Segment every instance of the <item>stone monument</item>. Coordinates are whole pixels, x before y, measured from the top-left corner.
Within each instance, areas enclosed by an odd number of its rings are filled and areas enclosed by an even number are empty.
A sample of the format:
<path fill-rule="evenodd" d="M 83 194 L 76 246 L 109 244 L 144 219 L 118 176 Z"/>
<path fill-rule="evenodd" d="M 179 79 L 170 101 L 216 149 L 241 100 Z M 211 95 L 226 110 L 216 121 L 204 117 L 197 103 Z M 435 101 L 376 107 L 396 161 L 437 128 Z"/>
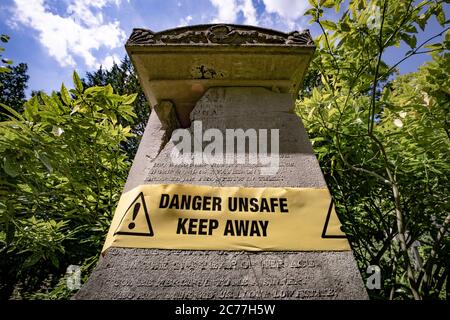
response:
<path fill-rule="evenodd" d="M 293 111 L 295 98 L 315 49 L 309 31 L 285 33 L 251 26 L 221 24 L 183 27 L 155 33 L 144 29 L 134 29 L 126 45 L 126 49 L 136 68 L 144 91 L 153 109 L 124 189 L 125 193 L 140 185 L 181 184 L 223 187 L 258 187 L 327 188 L 323 176 L 300 118 Z M 116 245 L 106 248 L 89 280 L 76 295 L 74 299 L 367 299 L 367 294 L 351 250 L 200 250 L 123 247 Z M 209 162 L 182 164 L 173 164 L 173 150 L 178 147 L 171 137 L 178 128 L 187 128 L 192 134 L 197 129 L 202 133 L 213 127 L 223 133 L 228 129 L 279 130 L 279 156 L 276 174 L 262 174 L 263 163 L 222 164 Z M 324 217 L 322 238 L 343 238 L 327 229 L 332 206 Z M 253 155 L 246 149 L 243 153 L 247 160 Z M 193 125 L 201 122 L 201 129 Z"/>

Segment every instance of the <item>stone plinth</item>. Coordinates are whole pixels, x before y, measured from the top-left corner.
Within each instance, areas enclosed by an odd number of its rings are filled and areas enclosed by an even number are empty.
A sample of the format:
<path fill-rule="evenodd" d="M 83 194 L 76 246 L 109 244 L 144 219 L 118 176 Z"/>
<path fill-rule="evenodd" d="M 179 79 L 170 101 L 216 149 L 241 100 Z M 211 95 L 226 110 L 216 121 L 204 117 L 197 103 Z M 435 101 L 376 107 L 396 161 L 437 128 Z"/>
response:
<path fill-rule="evenodd" d="M 128 43 L 127 49 L 135 64 L 145 91 L 156 110 L 151 116 L 124 189 L 125 192 L 143 184 L 175 183 L 217 186 L 326 188 L 326 184 L 302 122 L 292 111 L 297 90 L 314 48 L 308 33 L 285 34 L 258 28 L 219 25 L 176 29 L 156 34 L 146 30 L 135 30 Z M 367 299 L 367 294 L 351 251 L 259 252 L 235 251 L 136 249 L 112 247 L 107 250 L 89 280 L 77 294 L 75 299 Z M 176 146 L 169 138 L 173 130 L 180 124 L 193 130 L 194 121 L 201 121 L 203 130 L 214 127 L 224 133 L 226 129 L 279 129 L 279 171 L 274 175 L 261 175 L 261 164 L 225 164 L 175 165 L 171 160 L 171 152 Z M 198 78 L 194 66 L 208 66 L 216 76 L 209 78 Z M 240 72 L 237 66 L 249 72 Z"/>

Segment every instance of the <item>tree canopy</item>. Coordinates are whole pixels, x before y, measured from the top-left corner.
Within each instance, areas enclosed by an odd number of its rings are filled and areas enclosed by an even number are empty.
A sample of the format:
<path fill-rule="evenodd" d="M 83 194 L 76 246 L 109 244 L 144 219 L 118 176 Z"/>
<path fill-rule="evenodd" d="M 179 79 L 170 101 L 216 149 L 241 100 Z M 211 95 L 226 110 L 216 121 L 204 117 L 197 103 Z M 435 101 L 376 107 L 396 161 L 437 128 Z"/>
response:
<path fill-rule="evenodd" d="M 423 1 L 415 7 L 414 1 L 351 1 L 348 8 L 336 22 L 324 19 L 325 14 L 333 7 L 338 9 L 342 1 L 311 1 L 312 8 L 307 13 L 323 32 L 316 40 L 318 50 L 308 74 L 307 90 L 297 102 L 297 111 L 304 121 L 337 205 L 337 210 L 351 243 L 363 275 L 368 265 L 378 265 L 382 270 L 383 284 L 381 290 L 369 291 L 372 297 L 385 298 L 445 298 L 450 288 L 449 278 L 450 240 L 448 232 L 450 220 L 449 193 L 450 182 L 449 89 L 450 37 L 441 1 Z M 432 61 L 425 64 L 416 72 L 399 76 L 395 67 L 410 57 L 418 54 L 432 54 Z M 443 30 L 418 44 L 415 36 L 434 16 L 441 25 Z M 384 61 L 387 48 L 399 46 L 402 41 L 411 48 L 396 61 Z M 432 43 L 442 35 L 446 35 L 443 42 Z"/>
<path fill-rule="evenodd" d="M 118 117 L 130 123 L 135 116 L 132 107 L 137 94 L 123 95 L 114 94 L 111 85 L 84 87 L 78 75 L 74 73 L 74 89 L 68 90 L 63 84 L 60 91 L 49 96 L 42 92 L 25 103 L 23 114 L 3 104 L 7 121 L 0 122 L 0 151 L 3 169 L 0 173 L 0 234 L 1 294 L 3 298 L 11 296 L 27 298 L 52 297 L 69 297 L 70 291 L 65 285 L 64 272 L 69 264 L 82 265 L 85 274 L 89 274 L 97 259 L 115 207 L 122 190 L 130 164 L 127 153 L 119 146 L 132 136 L 131 127 L 119 124 Z M 52 293 L 43 296 L 47 289 L 52 289 Z"/>

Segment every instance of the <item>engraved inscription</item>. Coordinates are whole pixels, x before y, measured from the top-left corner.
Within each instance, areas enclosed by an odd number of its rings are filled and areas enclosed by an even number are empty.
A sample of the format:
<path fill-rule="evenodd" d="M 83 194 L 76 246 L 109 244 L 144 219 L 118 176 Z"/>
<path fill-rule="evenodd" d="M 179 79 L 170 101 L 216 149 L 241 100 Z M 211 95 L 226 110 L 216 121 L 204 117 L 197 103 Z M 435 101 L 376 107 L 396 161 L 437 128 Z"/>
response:
<path fill-rule="evenodd" d="M 289 252 L 277 253 L 263 252 L 257 253 L 213 251 L 151 250 L 110 248 L 107 255 L 93 274 L 92 279 L 99 278 L 112 267 L 116 271 L 108 274 L 108 280 L 101 283 L 104 290 L 97 293 L 101 299 L 103 291 L 107 293 L 103 298 L 124 299 L 322 299 L 343 298 L 349 294 L 339 276 L 343 271 L 344 261 L 350 257 L 351 253 L 323 252 Z"/>

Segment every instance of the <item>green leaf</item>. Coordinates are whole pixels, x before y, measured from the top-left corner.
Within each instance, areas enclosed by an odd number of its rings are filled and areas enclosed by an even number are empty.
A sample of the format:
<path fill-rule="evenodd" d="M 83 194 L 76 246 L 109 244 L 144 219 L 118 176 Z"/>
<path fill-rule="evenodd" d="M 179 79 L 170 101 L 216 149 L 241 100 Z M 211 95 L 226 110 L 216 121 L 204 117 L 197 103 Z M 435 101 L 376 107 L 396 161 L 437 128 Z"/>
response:
<path fill-rule="evenodd" d="M 48 106 L 52 106 L 51 105 L 48 95 L 45 92 L 41 91 L 40 93 L 39 91 L 39 96 L 44 103 L 44 105 Z"/>
<path fill-rule="evenodd" d="M 335 7 L 333 8 L 335 8 L 335 12 L 338 13 L 340 11 L 341 5 L 341 1 L 337 2 L 339 3 L 336 3 Z"/>
<path fill-rule="evenodd" d="M 50 97 L 44 92 L 41 91 L 39 95 L 42 100 L 43 101 L 45 106 L 49 108 L 46 110 L 51 110 L 52 113 L 51 113 L 53 116 L 53 111 L 57 111 L 58 109 L 57 103 Z"/>
<path fill-rule="evenodd" d="M 318 7 L 318 0 L 308 0 L 309 4 L 314 7 Z"/>
<path fill-rule="evenodd" d="M 13 71 L 10 69 L 10 68 L 2 66 L 0 66 L 0 73 L 9 73 Z"/>
<path fill-rule="evenodd" d="M 90 87 L 85 90 L 85 94 L 88 95 L 100 92 L 104 90 L 104 87 L 98 86 L 92 86 L 94 87 Z"/>
<path fill-rule="evenodd" d="M 63 101 L 67 106 L 70 106 L 71 99 L 70 95 L 68 91 L 64 85 L 64 83 L 62 83 L 60 92 L 61 96 L 61 98 Z"/>
<path fill-rule="evenodd" d="M 321 2 L 321 6 L 325 7 L 326 8 L 331 8 L 336 4 L 335 1 L 336 0 L 322 0 Z"/>
<path fill-rule="evenodd" d="M 52 255 L 51 254 L 50 259 L 53 265 L 57 268 L 59 268 L 59 261 L 55 255 Z"/>
<path fill-rule="evenodd" d="M 444 11 L 441 3 L 439 3 L 436 8 L 436 16 L 437 20 L 442 27 L 444 27 L 446 19 L 445 17 L 445 13 Z"/>
<path fill-rule="evenodd" d="M 336 30 L 336 25 L 333 21 L 327 20 L 321 20 L 320 22 L 325 29 L 334 30 Z"/>
<path fill-rule="evenodd" d="M 31 256 L 26 259 L 22 266 L 23 269 L 26 269 L 31 267 L 37 263 L 41 258 L 40 254 L 38 253 L 33 253 Z"/>
<path fill-rule="evenodd" d="M 405 31 L 407 31 L 409 33 L 417 33 L 417 29 L 416 28 L 413 24 L 410 24 L 405 27 Z"/>
<path fill-rule="evenodd" d="M 114 91 L 112 87 L 111 84 L 108 84 L 105 88 L 105 92 L 107 95 L 111 95 L 115 92 Z"/>
<path fill-rule="evenodd" d="M 426 25 L 427 19 L 425 15 L 426 14 L 423 14 L 419 16 L 416 20 L 417 24 L 418 24 L 422 31 L 424 31 Z"/>
<path fill-rule="evenodd" d="M 122 103 L 126 105 L 128 105 L 132 104 L 135 100 L 137 96 L 136 92 L 135 94 L 131 94 L 126 96 L 123 101 Z"/>
<path fill-rule="evenodd" d="M 73 74 L 73 81 L 76 89 L 78 93 L 83 93 L 83 85 L 80 78 L 79 77 L 76 71 L 74 71 Z"/>
<path fill-rule="evenodd" d="M 48 157 L 44 154 L 41 154 L 37 153 L 37 155 L 38 159 L 42 162 L 47 169 L 49 173 L 51 173 L 53 172 L 53 168 Z"/>
<path fill-rule="evenodd" d="M 350 31 L 350 27 L 346 22 L 342 22 L 340 25 L 342 31 L 346 32 Z"/>
<path fill-rule="evenodd" d="M 443 49 L 443 47 L 442 43 L 433 43 L 435 44 L 425 45 L 425 48 L 427 48 L 431 50 L 436 50 Z"/>
<path fill-rule="evenodd" d="M 4 160 L 4 165 L 3 167 L 5 172 L 10 176 L 14 178 L 18 176 L 20 168 L 16 161 L 15 161 L 9 157 L 6 157 Z"/>
<path fill-rule="evenodd" d="M 405 33 L 402 33 L 401 35 L 401 39 L 410 46 L 411 50 L 412 49 L 416 48 L 417 43 L 417 39 L 415 35 L 409 35 Z"/>
<path fill-rule="evenodd" d="M 72 115 L 80 110 L 81 106 L 79 105 L 77 105 L 71 110 L 70 115 Z"/>
<path fill-rule="evenodd" d="M 2 62 L 5 64 L 10 65 L 14 62 L 12 60 L 4 58 L 2 58 Z"/>
<path fill-rule="evenodd" d="M 359 0 L 358 5 L 358 10 L 362 10 L 365 9 L 366 5 L 365 1 L 363 0 Z"/>
<path fill-rule="evenodd" d="M 0 106 L 5 109 L 11 114 L 17 118 L 19 120 L 25 120 L 23 116 L 15 110 L 8 106 L 2 103 L 0 103 Z"/>
<path fill-rule="evenodd" d="M 38 113 L 38 108 L 39 104 L 38 103 L 37 96 L 34 96 L 24 104 L 24 115 L 27 119 L 28 121 L 32 121 L 34 120 L 34 116 Z"/>
<path fill-rule="evenodd" d="M 316 9 L 314 8 L 310 8 L 312 9 L 308 9 L 304 14 L 306 16 L 311 16 L 315 17 Z"/>
<path fill-rule="evenodd" d="M 1 33 L 0 38 L 1 42 L 6 43 L 9 41 L 10 37 L 8 35 L 2 34 Z"/>
<path fill-rule="evenodd" d="M 450 30 L 447 30 L 446 35 L 445 33 L 445 38 L 444 42 L 445 48 L 446 50 L 450 50 Z"/>

